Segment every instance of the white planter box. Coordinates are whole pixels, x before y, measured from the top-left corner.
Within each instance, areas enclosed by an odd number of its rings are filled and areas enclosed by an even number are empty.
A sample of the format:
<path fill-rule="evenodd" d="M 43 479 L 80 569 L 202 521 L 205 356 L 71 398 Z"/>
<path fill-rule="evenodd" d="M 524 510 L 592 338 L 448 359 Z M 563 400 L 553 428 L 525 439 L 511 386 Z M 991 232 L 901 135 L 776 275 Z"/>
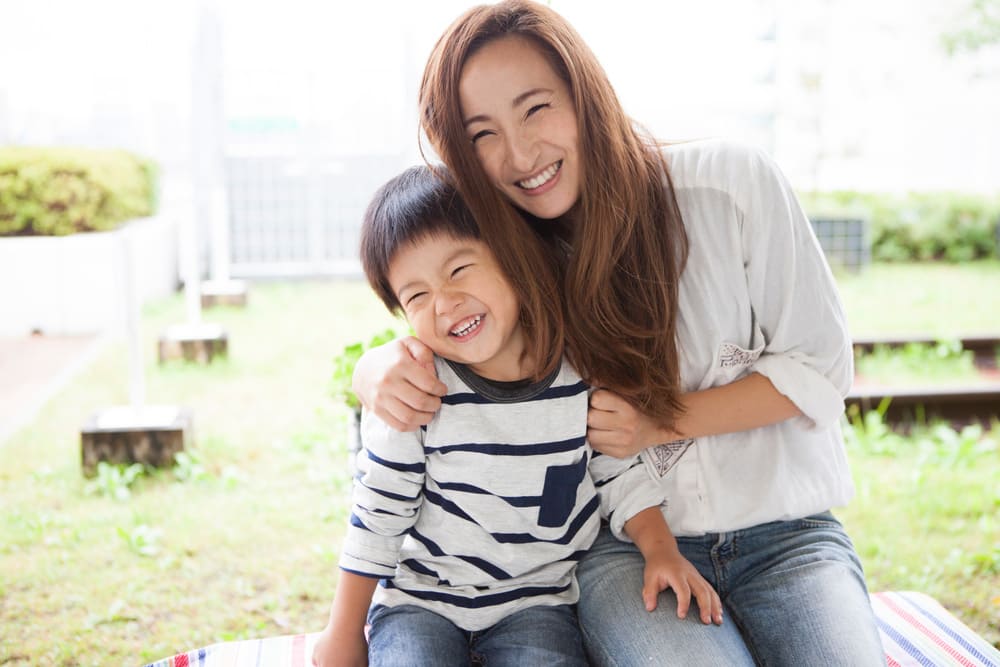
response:
<path fill-rule="evenodd" d="M 132 221 L 116 231 L 84 233 L 60 237 L 0 237 L 0 336 L 21 336 L 37 331 L 47 335 L 71 335 L 106 332 L 123 327 L 125 319 L 125 300 L 123 234 L 129 249 L 133 285 L 139 302 L 173 293 L 178 284 L 178 254 L 175 222 L 161 215 Z"/>

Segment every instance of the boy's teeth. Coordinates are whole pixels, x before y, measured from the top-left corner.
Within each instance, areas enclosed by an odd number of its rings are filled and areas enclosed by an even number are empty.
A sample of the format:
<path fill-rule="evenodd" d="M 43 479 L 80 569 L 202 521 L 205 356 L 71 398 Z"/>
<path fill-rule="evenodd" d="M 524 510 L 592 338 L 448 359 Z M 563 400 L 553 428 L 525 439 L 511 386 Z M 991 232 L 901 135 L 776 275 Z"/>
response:
<path fill-rule="evenodd" d="M 467 322 L 459 328 L 453 329 L 450 333 L 455 336 L 462 337 L 467 335 L 477 328 L 482 320 L 482 316 L 480 315 Z"/>
<path fill-rule="evenodd" d="M 561 161 L 555 163 L 537 176 L 530 179 L 526 179 L 518 182 L 519 186 L 525 189 L 534 189 L 543 185 L 554 177 L 561 167 Z"/>

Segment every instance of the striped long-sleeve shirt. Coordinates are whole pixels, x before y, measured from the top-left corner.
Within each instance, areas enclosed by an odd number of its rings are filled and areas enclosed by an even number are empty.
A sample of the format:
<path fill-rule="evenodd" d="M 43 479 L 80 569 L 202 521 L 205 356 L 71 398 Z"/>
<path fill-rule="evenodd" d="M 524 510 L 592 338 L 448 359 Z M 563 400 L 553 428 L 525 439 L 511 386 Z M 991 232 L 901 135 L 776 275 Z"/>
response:
<path fill-rule="evenodd" d="M 359 455 L 351 518 L 339 565 L 346 571 L 382 579 L 374 602 L 391 606 L 409 604 L 431 609 L 466 630 L 482 630 L 518 610 L 532 606 L 574 603 L 579 595 L 573 571 L 582 552 L 591 546 L 603 515 L 620 536 L 624 522 L 640 510 L 661 504 L 663 495 L 638 459 L 624 460 L 593 454 L 586 442 L 587 387 L 567 363 L 542 382 L 521 386 L 486 381 L 462 366 L 436 358 L 436 371 L 449 390 L 436 417 L 423 430 L 399 433 L 368 412 L 362 418 L 363 452 Z"/>

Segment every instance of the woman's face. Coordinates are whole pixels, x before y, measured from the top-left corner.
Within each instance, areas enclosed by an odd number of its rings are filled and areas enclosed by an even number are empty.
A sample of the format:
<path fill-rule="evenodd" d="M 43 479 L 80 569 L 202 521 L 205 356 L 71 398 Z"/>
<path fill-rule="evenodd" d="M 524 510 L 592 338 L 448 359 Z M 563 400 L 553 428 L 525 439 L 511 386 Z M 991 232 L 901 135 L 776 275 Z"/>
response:
<path fill-rule="evenodd" d="M 489 42 L 469 58 L 463 68 L 459 84 L 460 105 L 466 132 L 487 175 L 494 185 L 517 206 L 539 218 L 552 219 L 565 214 L 579 199 L 581 187 L 581 168 L 576 114 L 569 87 L 556 73 L 540 50 L 525 37 L 507 36 Z"/>

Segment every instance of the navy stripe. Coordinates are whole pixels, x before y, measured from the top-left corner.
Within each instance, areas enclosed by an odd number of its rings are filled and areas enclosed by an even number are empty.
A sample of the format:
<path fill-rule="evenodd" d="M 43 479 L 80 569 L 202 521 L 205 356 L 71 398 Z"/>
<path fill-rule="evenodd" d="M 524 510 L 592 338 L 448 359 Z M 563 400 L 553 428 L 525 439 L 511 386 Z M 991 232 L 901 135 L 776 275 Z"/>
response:
<path fill-rule="evenodd" d="M 470 598 L 446 593 L 439 591 L 416 591 L 398 587 L 391 581 L 385 581 L 383 585 L 387 588 L 393 588 L 418 599 L 441 602 L 457 607 L 472 609 L 501 605 L 516 600 L 539 596 L 552 595 L 559 595 L 570 589 L 571 584 L 559 587 L 526 587 L 498 593 Z"/>
<path fill-rule="evenodd" d="M 466 483 L 438 483 L 437 486 L 441 489 L 481 495 L 490 495 L 498 498 L 515 507 L 532 507 L 541 505 L 542 496 L 496 496 L 491 491 Z"/>
<path fill-rule="evenodd" d="M 513 578 L 512 575 L 494 564 L 487 561 L 481 558 L 471 556 L 455 555 L 454 557 L 463 561 L 479 569 L 488 574 L 497 580 L 505 580 Z"/>
<path fill-rule="evenodd" d="M 420 496 L 412 497 L 376 488 L 362 483 L 362 486 L 366 489 L 378 495 L 394 500 L 411 502 L 416 500 Z"/>
<path fill-rule="evenodd" d="M 419 574 L 432 577 L 438 580 L 439 584 L 444 585 L 449 585 L 446 581 L 442 580 L 439 574 L 416 559 L 405 559 L 399 563 L 399 565 Z"/>
<path fill-rule="evenodd" d="M 370 450 L 366 450 L 368 459 L 384 467 L 401 472 L 410 472 L 420 474 L 425 473 L 425 463 L 422 461 L 418 463 L 404 463 L 386 460 L 375 455 Z"/>
<path fill-rule="evenodd" d="M 491 533 L 492 537 L 499 543 L 519 544 L 536 543 L 549 543 L 563 545 L 569 544 L 590 517 L 598 510 L 599 500 L 595 495 L 574 518 L 564 535 L 556 539 L 548 540 L 542 539 L 529 533 Z"/>
<path fill-rule="evenodd" d="M 588 391 L 588 387 L 582 380 L 572 385 L 553 386 L 548 389 L 533 400 L 551 399 L 575 396 Z"/>
<path fill-rule="evenodd" d="M 586 439 L 584 435 L 565 440 L 539 443 L 512 444 L 492 443 L 468 443 L 448 445 L 437 447 L 424 447 L 427 454 L 435 453 L 445 454 L 453 452 L 467 452 L 491 456 L 537 456 L 572 451 L 585 445 Z"/>
<path fill-rule="evenodd" d="M 339 569 L 346 572 L 367 578 L 374 579 L 384 579 L 384 575 L 374 575 L 370 573 L 363 572 L 340 566 Z"/>
<path fill-rule="evenodd" d="M 482 559 L 476 557 L 453 554 L 446 554 L 436 543 L 414 529 L 412 529 L 409 534 L 426 548 L 431 555 L 441 557 L 449 557 L 457 559 L 472 565 L 485 572 L 496 579 L 511 579 L 511 575 L 497 566 Z"/>
<path fill-rule="evenodd" d="M 587 553 L 587 550 L 579 550 L 571 554 L 562 560 L 567 561 L 577 562 L 581 560 L 583 556 Z"/>
<path fill-rule="evenodd" d="M 629 468 L 609 477 L 594 481 L 595 488 L 599 488 L 617 479 L 622 475 L 636 468 L 644 465 L 640 458 L 636 458 L 632 465 Z"/>
<path fill-rule="evenodd" d="M 476 521 L 462 510 L 457 504 L 430 490 L 425 488 L 424 493 L 425 501 L 434 504 L 450 514 L 461 518 L 478 525 Z"/>
<path fill-rule="evenodd" d="M 410 529 L 408 534 L 423 545 L 431 555 L 440 557 L 446 555 L 442 549 L 435 542 L 416 530 L 416 527 Z"/>
<path fill-rule="evenodd" d="M 584 382 L 580 381 L 575 384 L 550 387 L 536 396 L 518 401 L 520 403 L 528 403 L 543 400 L 548 400 L 571 397 L 587 391 L 588 387 Z M 478 404 L 493 404 L 498 402 L 473 392 L 462 392 L 447 395 L 441 398 L 442 404 L 449 405 Z"/>
<path fill-rule="evenodd" d="M 415 514 L 415 508 L 409 507 L 403 509 L 410 510 L 405 514 L 400 514 L 387 510 L 377 508 L 372 509 L 356 503 L 355 508 L 362 511 L 367 514 L 375 515 L 379 515 L 387 517 L 394 517 L 402 519 L 412 519 Z"/>
<path fill-rule="evenodd" d="M 369 528 L 352 512 L 349 519 L 350 525 L 364 530 L 370 532 L 372 532 L 370 528 Z"/>

